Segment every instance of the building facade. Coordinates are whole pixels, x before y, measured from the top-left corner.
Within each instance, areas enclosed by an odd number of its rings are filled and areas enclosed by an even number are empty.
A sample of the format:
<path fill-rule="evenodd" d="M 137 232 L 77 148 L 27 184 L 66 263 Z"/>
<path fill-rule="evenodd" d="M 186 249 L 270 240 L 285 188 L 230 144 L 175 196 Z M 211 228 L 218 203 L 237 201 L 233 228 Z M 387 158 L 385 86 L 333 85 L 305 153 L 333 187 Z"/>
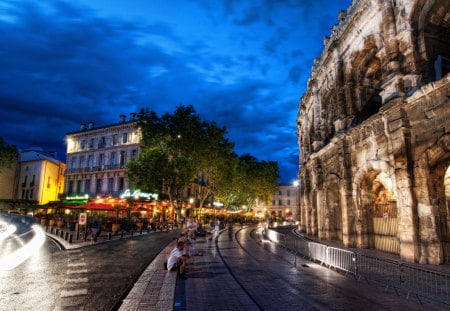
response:
<path fill-rule="evenodd" d="M 52 201 L 57 201 L 63 192 L 64 186 L 64 172 L 66 167 L 64 163 L 56 159 L 54 154 L 37 150 L 22 151 L 19 156 L 18 190 L 15 198 L 24 201 L 34 201 L 38 204 L 45 204 Z"/>
<path fill-rule="evenodd" d="M 254 216 L 258 218 L 269 219 L 280 219 L 292 221 L 298 221 L 299 219 L 300 206 L 299 205 L 298 186 L 292 185 L 281 184 L 278 191 L 273 195 L 271 202 L 264 202 L 257 200 L 254 209 Z"/>
<path fill-rule="evenodd" d="M 65 177 L 65 186 L 64 193 L 69 196 L 76 195 L 88 195 L 91 197 L 109 195 L 117 197 L 127 189 L 131 188 L 126 177 L 126 165 L 130 160 L 138 155 L 140 151 L 140 142 L 141 136 L 137 124 L 134 113 L 131 113 L 128 122 L 123 114 L 119 117 L 121 122 L 96 128 L 92 122 L 87 125 L 81 124 L 80 130 L 66 134 L 67 151 L 66 156 L 67 167 Z"/>
<path fill-rule="evenodd" d="M 331 36 L 324 39 L 324 50 L 313 66 L 306 91 L 300 100 L 298 120 L 298 140 L 300 152 L 299 176 L 301 184 L 301 231 L 325 240 L 340 240 L 348 247 L 371 248 L 399 255 L 402 260 L 427 264 L 450 263 L 450 32 L 450 0 L 354 0 L 348 10 L 339 12 L 339 24 L 333 27 Z"/>

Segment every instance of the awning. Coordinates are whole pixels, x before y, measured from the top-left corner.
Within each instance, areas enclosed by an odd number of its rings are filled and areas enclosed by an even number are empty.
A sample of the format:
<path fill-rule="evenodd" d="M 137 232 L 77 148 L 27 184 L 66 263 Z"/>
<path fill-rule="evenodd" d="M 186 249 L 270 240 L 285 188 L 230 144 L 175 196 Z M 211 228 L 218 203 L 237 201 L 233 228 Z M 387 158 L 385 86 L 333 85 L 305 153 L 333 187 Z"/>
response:
<path fill-rule="evenodd" d="M 95 210 L 114 211 L 114 207 L 110 204 L 107 204 L 90 202 L 89 203 L 82 205 L 77 205 L 70 208 L 77 209 Z"/>

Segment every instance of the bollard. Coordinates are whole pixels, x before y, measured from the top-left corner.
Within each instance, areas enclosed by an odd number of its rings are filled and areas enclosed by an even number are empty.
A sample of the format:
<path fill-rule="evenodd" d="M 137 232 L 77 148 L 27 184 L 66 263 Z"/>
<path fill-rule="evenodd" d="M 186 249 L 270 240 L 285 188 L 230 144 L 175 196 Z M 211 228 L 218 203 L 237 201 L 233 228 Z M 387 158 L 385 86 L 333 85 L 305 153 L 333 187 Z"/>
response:
<path fill-rule="evenodd" d="M 60 235 L 61 239 L 64 235 L 64 231 L 62 230 L 61 229 L 59 237 Z"/>
<path fill-rule="evenodd" d="M 79 240 L 79 231 L 77 231 L 76 234 L 76 240 Z"/>
<path fill-rule="evenodd" d="M 112 233 L 110 232 L 108 232 L 108 240 L 111 240 L 112 236 Z"/>
<path fill-rule="evenodd" d="M 67 241 L 69 236 L 69 232 L 65 232 L 65 235 L 64 240 L 66 240 Z"/>
<path fill-rule="evenodd" d="M 124 235 L 124 231 L 121 231 L 121 237 L 122 239 Z"/>
<path fill-rule="evenodd" d="M 142 235 L 142 228 L 140 231 L 140 235 Z"/>
<path fill-rule="evenodd" d="M 69 242 L 71 245 L 73 236 L 71 233 L 69 236 Z"/>
<path fill-rule="evenodd" d="M 134 231 L 132 229 L 131 231 L 131 236 L 135 235 L 134 234 Z"/>
<path fill-rule="evenodd" d="M 87 239 L 87 232 L 85 232 L 84 237 L 84 241 L 88 240 Z"/>

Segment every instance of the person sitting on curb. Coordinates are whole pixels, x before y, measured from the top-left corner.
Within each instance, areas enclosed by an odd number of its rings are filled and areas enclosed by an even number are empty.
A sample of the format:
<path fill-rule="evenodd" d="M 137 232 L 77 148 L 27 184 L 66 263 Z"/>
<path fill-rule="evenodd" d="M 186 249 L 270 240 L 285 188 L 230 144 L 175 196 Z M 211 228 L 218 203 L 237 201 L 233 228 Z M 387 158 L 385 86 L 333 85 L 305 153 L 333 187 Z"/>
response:
<path fill-rule="evenodd" d="M 180 241 L 178 241 L 176 246 L 170 253 L 167 260 L 167 270 L 172 271 L 177 271 L 178 275 L 179 278 L 185 280 L 186 278 L 185 274 L 185 270 L 187 258 L 187 256 L 183 254 L 184 244 L 184 242 Z"/>

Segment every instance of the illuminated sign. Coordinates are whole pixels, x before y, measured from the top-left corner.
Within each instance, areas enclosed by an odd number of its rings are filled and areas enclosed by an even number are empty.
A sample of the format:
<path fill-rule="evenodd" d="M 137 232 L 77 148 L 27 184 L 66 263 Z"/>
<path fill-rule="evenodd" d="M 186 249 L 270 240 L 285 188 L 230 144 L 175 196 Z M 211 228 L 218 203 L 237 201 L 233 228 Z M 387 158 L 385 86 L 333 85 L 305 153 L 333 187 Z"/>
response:
<path fill-rule="evenodd" d="M 140 198 L 153 199 L 157 200 L 158 198 L 158 194 L 154 193 L 149 193 L 141 192 L 140 190 L 136 190 L 133 192 L 132 193 L 130 189 L 128 189 L 124 191 L 124 192 L 121 196 L 121 198 L 133 198 L 137 199 Z"/>

